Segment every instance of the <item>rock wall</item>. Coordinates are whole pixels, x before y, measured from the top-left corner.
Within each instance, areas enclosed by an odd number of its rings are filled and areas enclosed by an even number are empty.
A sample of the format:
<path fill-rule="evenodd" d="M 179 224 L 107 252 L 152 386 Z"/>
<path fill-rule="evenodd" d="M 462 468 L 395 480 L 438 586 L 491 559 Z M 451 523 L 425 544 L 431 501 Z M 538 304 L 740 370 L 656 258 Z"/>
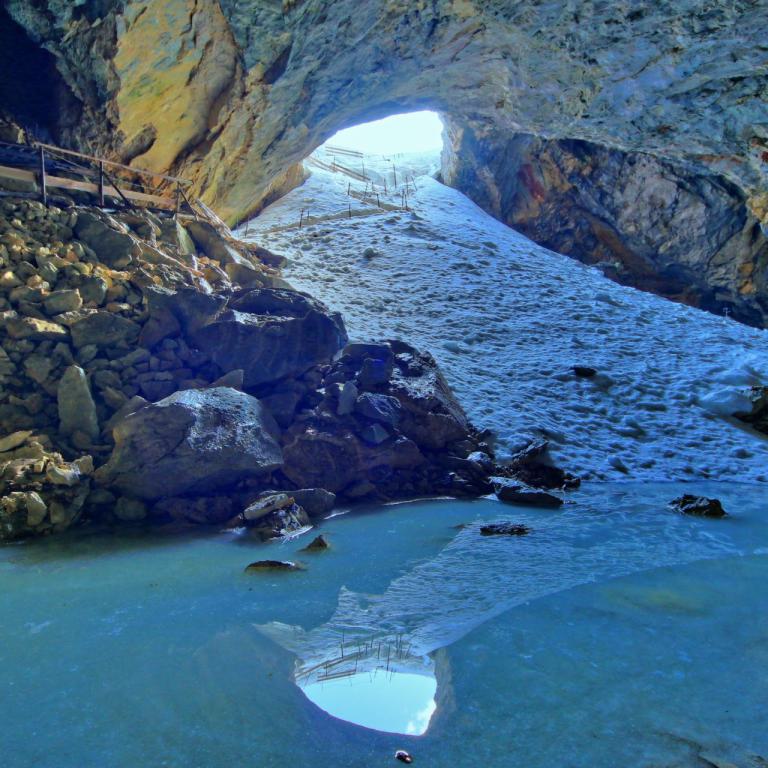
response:
<path fill-rule="evenodd" d="M 141 165 L 192 175 L 203 198 L 230 221 L 237 220 L 300 178 L 294 164 L 343 126 L 404 110 L 431 107 L 463 122 L 480 137 L 493 130 L 589 141 L 624 151 L 641 151 L 722 175 L 742 190 L 752 211 L 764 223 L 768 217 L 768 124 L 765 105 L 768 4 L 763 0 L 682 0 L 648 3 L 543 0 L 511 3 L 501 0 L 379 0 L 362 4 L 351 0 L 284 0 L 281 4 L 247 0 L 87 0 L 80 2 L 8 0 L 8 10 L 35 42 L 55 55 L 60 73 L 83 106 L 83 125 L 69 134 L 73 144 L 110 146 Z"/>
<path fill-rule="evenodd" d="M 748 211 L 743 191 L 720 176 L 699 172 L 695 168 L 665 161 L 647 153 L 627 153 L 579 140 L 546 140 L 527 134 L 500 135 L 497 131 L 478 139 L 472 130 L 455 122 L 448 125 L 442 172 L 445 182 L 458 188 L 491 214 L 545 247 L 600 267 L 612 279 L 720 314 L 727 313 L 740 321 L 760 327 L 768 326 L 768 241 L 755 217 Z"/>

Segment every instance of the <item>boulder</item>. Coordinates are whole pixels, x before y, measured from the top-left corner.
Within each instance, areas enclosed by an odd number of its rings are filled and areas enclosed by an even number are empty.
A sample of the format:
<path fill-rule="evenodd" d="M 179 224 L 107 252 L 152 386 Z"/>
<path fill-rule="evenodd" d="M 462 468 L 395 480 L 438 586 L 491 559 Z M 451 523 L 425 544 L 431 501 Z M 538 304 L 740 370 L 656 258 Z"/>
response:
<path fill-rule="evenodd" d="M 284 493 L 266 495 L 251 504 L 243 511 L 243 517 L 246 522 L 252 522 L 258 520 L 284 508 L 289 507 L 295 503 L 292 497 Z"/>
<path fill-rule="evenodd" d="M 358 395 L 358 390 L 356 385 L 352 381 L 347 381 L 342 386 L 339 392 L 338 403 L 336 409 L 337 415 L 342 416 L 348 415 L 352 413 L 354 409 Z"/>
<path fill-rule="evenodd" d="M 152 347 L 164 338 L 182 333 L 189 337 L 200 328 L 215 319 L 227 303 L 226 297 L 187 287 L 173 289 L 154 286 L 148 286 L 143 291 L 147 306 L 149 318 L 142 330 L 140 342 L 143 346 Z"/>
<path fill-rule="evenodd" d="M 99 434 L 98 418 L 95 405 L 87 378 L 83 369 L 76 365 L 71 365 L 65 372 L 59 382 L 57 392 L 57 398 L 59 421 L 59 430 L 62 435 L 70 436 L 79 431 L 94 440 Z"/>
<path fill-rule="evenodd" d="M 333 509 L 336 499 L 336 495 L 322 488 L 311 488 L 291 491 L 291 495 L 294 499 L 307 513 L 311 517 L 318 517 L 327 514 Z"/>
<path fill-rule="evenodd" d="M 756 386 L 751 389 L 749 398 L 751 402 L 751 412 L 738 412 L 734 414 L 736 417 L 749 424 L 756 430 L 768 435 L 768 386 Z"/>
<path fill-rule="evenodd" d="M 55 322 L 31 317 L 9 317 L 5 322 L 5 327 L 8 334 L 12 339 L 38 341 L 52 340 L 57 341 L 65 341 L 70 335 L 65 327 Z"/>
<path fill-rule="evenodd" d="M 92 249 L 101 262 L 112 268 L 122 268 L 129 265 L 141 252 L 136 239 L 129 233 L 127 228 L 116 220 L 101 212 L 97 213 L 85 210 L 81 210 L 78 215 L 75 232 L 78 238 Z"/>
<path fill-rule="evenodd" d="M 405 342 L 393 341 L 390 345 L 395 356 L 393 376 L 387 392 L 399 400 L 402 411 L 398 426 L 401 432 L 421 447 L 434 451 L 441 451 L 451 442 L 465 438 L 471 429 L 466 415 L 431 354 L 419 352 Z"/>
<path fill-rule="evenodd" d="M 101 305 L 104 301 L 109 288 L 107 281 L 103 277 L 97 276 L 83 278 L 78 290 L 84 303 L 97 306 Z"/>
<path fill-rule="evenodd" d="M 314 539 L 305 547 L 300 551 L 315 552 L 324 551 L 330 548 L 329 544 L 326 538 L 321 534 Z"/>
<path fill-rule="evenodd" d="M 346 331 L 339 315 L 328 311 L 321 303 L 299 292 L 279 289 L 258 289 L 248 292 L 229 303 L 230 308 L 213 321 L 192 334 L 193 342 L 226 372 L 240 368 L 244 369 L 244 383 L 246 387 L 253 387 L 290 376 L 298 376 L 317 364 L 330 360 L 346 341 Z"/>
<path fill-rule="evenodd" d="M 292 561 L 263 560 L 256 561 L 248 565 L 243 571 L 246 573 L 271 572 L 278 571 L 288 572 L 305 570 L 301 565 Z"/>
<path fill-rule="evenodd" d="M 547 508 L 557 508 L 563 505 L 563 500 L 558 497 L 544 491 L 528 488 L 524 486 L 514 485 L 504 485 L 496 490 L 496 496 L 504 503 Z"/>
<path fill-rule="evenodd" d="M 549 455 L 549 442 L 543 438 L 535 438 L 519 451 L 504 465 L 496 468 L 497 475 L 514 478 L 530 487 L 550 490 L 555 489 L 571 490 L 580 486 L 580 479 L 566 472 L 553 464 Z"/>
<path fill-rule="evenodd" d="M 370 420 L 394 426 L 399 422 L 402 408 L 398 399 L 387 395 L 376 393 L 365 392 L 357 398 L 354 408 L 356 413 Z"/>
<path fill-rule="evenodd" d="M 231 388 L 218 388 L 177 392 L 156 403 L 149 404 L 123 418 L 114 426 L 115 447 L 109 461 L 95 473 L 98 481 L 123 493 L 144 499 L 154 499 L 233 488 L 241 479 L 262 477 L 283 464 L 283 457 L 276 439 L 277 425 L 257 399 Z"/>
<path fill-rule="evenodd" d="M 66 312 L 79 310 L 82 306 L 83 302 L 80 292 L 76 289 L 65 289 L 55 291 L 49 294 L 44 300 L 44 305 L 46 313 L 50 315 L 54 315 Z"/>
<path fill-rule="evenodd" d="M 83 315 L 70 325 L 73 345 L 79 349 L 89 345 L 94 345 L 100 349 L 127 348 L 135 344 L 139 336 L 140 326 L 133 321 L 119 315 L 104 310 L 100 310 Z"/>
<path fill-rule="evenodd" d="M 285 435 L 284 444 L 285 465 L 282 472 L 294 484 L 301 487 L 311 486 L 324 488 L 334 493 L 345 492 L 363 480 L 368 485 L 371 479 L 383 480 L 399 469 L 415 472 L 427 461 L 414 442 L 402 436 L 381 446 L 367 445 L 351 431 L 335 426 L 307 422 L 294 425 Z"/>
<path fill-rule="evenodd" d="M 673 500 L 670 504 L 676 511 L 686 515 L 719 518 L 725 517 L 727 514 L 723 508 L 721 503 L 718 499 L 685 494 Z"/>
<path fill-rule="evenodd" d="M 184 228 L 196 245 L 208 258 L 218 261 L 223 265 L 230 263 L 237 258 L 242 258 L 238 250 L 210 223 L 203 221 L 189 221 L 185 223 Z"/>
<path fill-rule="evenodd" d="M 37 492 L 27 491 L 16 491 L 0 497 L 0 540 L 18 538 L 30 532 L 44 520 L 47 513 L 47 507 Z"/>
<path fill-rule="evenodd" d="M 499 535 L 510 536 L 520 536 L 529 534 L 532 530 L 523 524 L 519 524 L 506 522 L 487 524 L 480 527 L 480 533 L 484 536 L 495 536 Z"/>
<path fill-rule="evenodd" d="M 388 439 L 390 435 L 384 427 L 377 423 L 370 424 L 360 431 L 360 435 L 365 442 L 372 445 L 379 445 Z"/>
<path fill-rule="evenodd" d="M 245 523 L 251 528 L 251 533 L 261 538 L 262 541 L 283 537 L 302 531 L 310 526 L 310 521 L 306 512 L 289 497 L 289 503 L 278 507 L 266 515 L 256 518 L 255 526 L 253 520 L 246 519 Z"/>
<path fill-rule="evenodd" d="M 24 430 L 15 432 L 0 439 L 0 453 L 10 451 L 24 444 L 33 433 L 33 430 Z"/>

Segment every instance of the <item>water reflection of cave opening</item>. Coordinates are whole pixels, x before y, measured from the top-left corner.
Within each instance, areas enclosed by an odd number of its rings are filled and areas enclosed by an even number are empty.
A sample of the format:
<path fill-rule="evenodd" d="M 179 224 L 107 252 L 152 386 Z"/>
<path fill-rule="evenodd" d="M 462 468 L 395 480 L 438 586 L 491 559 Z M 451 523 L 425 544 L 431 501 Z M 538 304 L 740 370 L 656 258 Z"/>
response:
<path fill-rule="evenodd" d="M 349 675 L 317 680 L 301 687 L 308 699 L 332 716 L 354 724 L 380 731 L 413 735 L 421 735 L 425 733 L 436 707 L 435 699 L 437 684 L 433 675 L 375 669 Z"/>

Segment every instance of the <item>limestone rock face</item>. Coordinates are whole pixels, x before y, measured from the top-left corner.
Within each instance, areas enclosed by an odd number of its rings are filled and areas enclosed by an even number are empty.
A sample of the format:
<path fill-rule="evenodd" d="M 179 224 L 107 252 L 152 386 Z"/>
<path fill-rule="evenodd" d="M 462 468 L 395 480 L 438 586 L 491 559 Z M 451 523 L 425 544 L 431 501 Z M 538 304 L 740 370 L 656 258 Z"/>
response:
<path fill-rule="evenodd" d="M 768 322 L 768 239 L 747 207 L 743 191 L 719 176 L 695 171 L 689 166 L 667 162 L 646 153 L 627 153 L 579 140 L 550 141 L 525 134 L 504 134 L 494 130 L 479 138 L 469 129 L 453 123 L 444 156 L 443 175 L 446 182 L 460 189 L 488 212 L 535 241 L 555 251 L 601 267 L 611 279 L 718 313 L 726 312 L 742 322 L 762 327 Z"/>
<path fill-rule="evenodd" d="M 207 493 L 216 489 L 232 489 L 240 480 L 264 476 L 283 464 L 281 450 L 274 436 L 278 432 L 275 423 L 256 398 L 229 388 L 220 387 L 199 391 L 178 392 L 156 403 L 148 405 L 124 418 L 114 428 L 115 449 L 108 463 L 97 471 L 97 478 L 101 484 L 142 499 L 156 499 L 198 492 Z"/>
<path fill-rule="evenodd" d="M 144 0 L 75 4 L 54 0 L 9 0 L 8 10 L 38 44 L 55 54 L 61 75 L 83 106 L 82 127 L 69 131 L 74 141 L 112 146 L 141 166 L 162 170 L 173 168 L 193 176 L 206 201 L 229 220 L 238 219 L 302 177 L 295 164 L 341 127 L 400 111 L 430 107 L 463 121 L 481 137 L 488 129 L 591 141 L 625 151 L 643 151 L 721 174 L 741 188 L 758 218 L 768 220 L 768 131 L 766 127 L 764 42 L 768 36 L 768 17 L 764 0 L 686 0 L 645 4 L 543 1 L 459 0 L 360 2 L 345 0 L 268 4 L 258 0 Z"/>
<path fill-rule="evenodd" d="M 225 371 L 243 369 L 245 387 L 252 387 L 290 376 L 299 376 L 313 366 L 330 359 L 346 342 L 346 333 L 341 316 L 331 313 L 319 302 L 304 294 L 294 291 L 274 289 L 261 289 L 248 292 L 228 304 L 230 308 L 212 322 L 196 331 L 193 336 L 195 343 Z"/>

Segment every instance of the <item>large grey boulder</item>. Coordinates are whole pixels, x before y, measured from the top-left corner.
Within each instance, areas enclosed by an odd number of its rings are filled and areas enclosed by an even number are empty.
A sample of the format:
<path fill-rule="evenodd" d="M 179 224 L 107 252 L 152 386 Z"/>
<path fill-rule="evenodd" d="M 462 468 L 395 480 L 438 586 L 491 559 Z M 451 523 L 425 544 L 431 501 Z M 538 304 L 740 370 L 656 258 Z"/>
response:
<path fill-rule="evenodd" d="M 100 310 L 82 316 L 74 321 L 70 327 L 73 345 L 79 349 L 88 345 L 94 345 L 101 349 L 118 348 L 128 348 L 136 342 L 140 331 L 140 326 L 132 320 L 111 312 Z"/>
<path fill-rule="evenodd" d="M 99 435 L 99 427 L 96 409 L 87 378 L 83 369 L 76 365 L 68 367 L 59 382 L 57 392 L 57 403 L 61 435 L 72 435 L 78 431 L 93 439 Z"/>
<path fill-rule="evenodd" d="M 281 466 L 283 462 L 281 450 L 275 438 L 278 427 L 256 398 L 227 387 L 177 392 L 156 403 L 147 405 L 118 422 L 114 429 L 115 448 L 109 461 L 97 471 L 97 480 L 128 495 L 149 500 L 181 495 L 207 493 L 213 490 L 230 488 L 243 479 L 262 476 Z"/>
<path fill-rule="evenodd" d="M 279 289 L 257 289 L 246 293 L 228 304 L 230 308 L 209 324 L 194 333 L 193 338 L 198 347 L 225 371 L 244 369 L 244 386 L 253 387 L 289 376 L 298 376 L 317 364 L 329 361 L 347 341 L 346 331 L 340 315 L 331 312 L 322 304 L 309 296 L 296 291 Z"/>
<path fill-rule="evenodd" d="M 100 212 L 86 211 L 79 211 L 75 232 L 78 238 L 92 249 L 98 257 L 100 261 L 114 268 L 121 268 L 129 265 L 140 253 L 140 248 L 136 240 L 129 232 L 127 227 L 112 217 Z"/>

